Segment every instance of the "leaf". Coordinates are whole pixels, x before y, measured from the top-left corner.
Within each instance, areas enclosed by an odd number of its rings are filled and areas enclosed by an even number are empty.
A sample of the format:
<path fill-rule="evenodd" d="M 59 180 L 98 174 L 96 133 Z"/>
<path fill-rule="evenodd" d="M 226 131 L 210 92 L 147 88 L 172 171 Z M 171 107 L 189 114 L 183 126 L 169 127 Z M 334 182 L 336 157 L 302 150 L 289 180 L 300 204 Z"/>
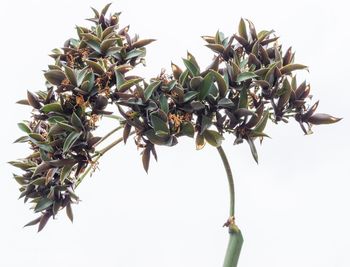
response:
<path fill-rule="evenodd" d="M 110 3 L 106 4 L 106 5 L 101 11 L 101 15 L 105 16 L 108 10 L 112 3 Z"/>
<path fill-rule="evenodd" d="M 81 132 L 78 132 L 72 131 L 68 136 L 65 141 L 63 145 L 63 153 L 65 153 L 69 151 L 76 141 L 77 141 L 81 134 Z"/>
<path fill-rule="evenodd" d="M 251 152 L 253 157 L 257 164 L 258 162 L 258 156 L 256 148 L 253 140 L 249 137 L 246 139 L 250 147 Z"/>
<path fill-rule="evenodd" d="M 39 223 L 38 230 L 39 233 L 46 225 L 48 221 L 51 216 L 51 214 L 50 213 L 46 213 L 44 214 L 43 214 Z"/>
<path fill-rule="evenodd" d="M 154 92 L 154 90 L 158 88 L 162 82 L 160 81 L 155 81 L 153 82 L 147 86 L 145 90 L 144 91 L 144 96 L 146 101 L 151 97 L 153 92 Z"/>
<path fill-rule="evenodd" d="M 128 138 L 130 134 L 131 129 L 131 125 L 127 123 L 126 123 L 124 127 L 123 134 L 123 140 L 126 145 L 126 143 Z"/>
<path fill-rule="evenodd" d="M 57 124 L 62 128 L 66 130 L 71 132 L 73 131 L 77 132 L 75 131 L 78 131 L 76 128 L 68 124 L 58 121 L 57 120 Z"/>
<path fill-rule="evenodd" d="M 194 99 L 195 99 L 195 98 L 199 93 L 200 92 L 192 91 L 187 91 L 189 92 L 185 93 L 184 98 L 184 103 L 185 103 Z"/>
<path fill-rule="evenodd" d="M 326 124 L 330 124 L 335 123 L 341 120 L 343 118 L 337 118 L 327 114 L 321 113 L 317 113 L 308 118 L 308 122 L 309 122 L 316 125 Z"/>
<path fill-rule="evenodd" d="M 213 77 L 211 73 L 209 72 L 204 78 L 199 89 L 199 97 L 198 95 L 199 100 L 204 100 L 209 94 L 211 87 L 213 83 Z"/>
<path fill-rule="evenodd" d="M 101 51 L 104 55 L 107 51 L 107 50 L 115 44 L 117 40 L 117 38 L 108 38 L 110 39 L 106 39 L 102 41 L 101 46 Z M 122 48 L 117 49 L 119 50 Z M 117 53 L 117 50 L 116 51 Z"/>
<path fill-rule="evenodd" d="M 27 99 L 23 99 L 18 101 L 17 100 L 16 104 L 26 105 L 30 105 L 29 101 Z"/>
<path fill-rule="evenodd" d="M 202 115 L 200 127 L 201 131 L 199 133 L 202 135 L 206 129 L 207 130 L 212 124 L 212 120 L 211 117 L 203 115 Z"/>
<path fill-rule="evenodd" d="M 98 41 L 93 39 L 91 40 L 84 40 L 85 43 L 96 52 L 99 54 L 101 54 L 101 52 L 100 41 Z M 86 35 L 88 34 L 84 34 L 84 37 L 88 36 Z"/>
<path fill-rule="evenodd" d="M 156 135 L 160 136 L 161 137 L 168 136 L 169 134 L 169 130 L 166 122 L 164 122 L 159 116 L 154 113 L 152 113 L 150 117 L 151 117 L 151 122 Z"/>
<path fill-rule="evenodd" d="M 308 69 L 308 67 L 304 65 L 300 64 L 289 64 L 281 68 L 280 69 L 280 73 L 281 71 L 282 75 L 284 74 L 288 74 L 292 72 L 292 71 L 299 70 Z"/>
<path fill-rule="evenodd" d="M 228 88 L 227 84 L 225 80 L 217 71 L 211 70 L 210 69 L 210 73 L 214 76 L 216 81 L 218 85 L 219 91 L 219 95 L 220 97 L 224 97 L 225 96 L 228 89 Z"/>
<path fill-rule="evenodd" d="M 32 107 L 36 109 L 40 109 L 41 107 L 41 105 L 37 96 L 29 91 L 27 91 L 27 98 L 29 103 Z"/>
<path fill-rule="evenodd" d="M 261 132 L 259 133 L 263 132 L 266 126 L 269 116 L 269 111 L 264 111 L 261 119 L 258 123 L 254 129 L 255 132 Z"/>
<path fill-rule="evenodd" d="M 49 82 L 54 85 L 61 85 L 62 81 L 67 78 L 64 72 L 60 70 L 50 70 L 46 72 L 45 71 L 44 75 L 48 82 Z"/>
<path fill-rule="evenodd" d="M 175 64 L 172 62 L 171 61 L 171 66 L 174 78 L 177 80 L 179 80 L 180 77 L 183 72 L 180 67 L 179 67 Z"/>
<path fill-rule="evenodd" d="M 70 220 L 73 224 L 73 218 L 74 218 L 72 209 L 71 204 L 71 202 L 68 202 L 66 208 L 66 212 L 67 216 Z"/>
<path fill-rule="evenodd" d="M 84 128 L 84 126 L 81 120 L 75 112 L 73 112 L 71 116 L 71 124 L 75 127 L 80 130 L 83 130 Z"/>
<path fill-rule="evenodd" d="M 222 107 L 226 108 L 234 106 L 234 104 L 230 99 L 226 98 L 223 98 L 219 100 L 217 105 L 220 107 Z"/>
<path fill-rule="evenodd" d="M 126 55 L 125 60 L 128 60 L 136 57 L 140 57 L 141 55 L 141 57 L 145 56 L 145 50 L 141 49 L 136 49 L 129 51 Z"/>
<path fill-rule="evenodd" d="M 143 150 L 142 157 L 142 161 L 144 169 L 146 172 L 147 174 L 148 172 L 150 159 L 150 155 L 151 147 L 150 145 L 147 145 L 145 149 Z"/>
<path fill-rule="evenodd" d="M 238 103 L 239 108 L 247 108 L 248 106 L 248 97 L 247 90 L 249 90 L 245 88 L 240 91 L 239 101 L 239 105 Z"/>
<path fill-rule="evenodd" d="M 198 133 L 196 137 L 196 141 L 195 139 L 196 145 L 196 150 L 201 150 L 205 145 L 205 141 L 204 136 Z"/>
<path fill-rule="evenodd" d="M 146 39 L 142 40 L 139 40 L 133 43 L 132 45 L 134 48 L 138 48 L 143 47 L 157 40 L 155 39 Z"/>
<path fill-rule="evenodd" d="M 23 123 L 19 123 L 17 124 L 20 129 L 24 132 L 27 133 L 31 133 L 31 130 L 27 124 Z"/>
<path fill-rule="evenodd" d="M 42 198 L 37 204 L 35 207 L 35 212 L 38 212 L 43 211 L 47 209 L 51 206 L 52 206 L 53 202 L 53 201 L 47 198 Z"/>
<path fill-rule="evenodd" d="M 183 122 L 181 125 L 181 129 L 180 133 L 183 135 L 193 138 L 194 136 L 195 131 L 194 128 L 193 124 L 190 122 Z"/>
<path fill-rule="evenodd" d="M 71 165 L 66 165 L 61 169 L 60 176 L 60 181 L 62 185 L 64 182 L 69 176 L 74 165 L 73 164 Z"/>
<path fill-rule="evenodd" d="M 141 78 L 135 78 L 137 79 L 132 79 L 127 81 L 121 85 L 118 89 L 119 92 L 124 92 L 133 86 L 139 83 L 144 80 Z"/>
<path fill-rule="evenodd" d="M 163 109 L 164 113 L 168 114 L 167 113 L 169 112 L 169 108 L 168 99 L 164 94 L 162 94 L 159 99 L 160 107 L 162 111 Z M 186 95 L 185 94 L 184 101 L 185 102 Z"/>
<path fill-rule="evenodd" d="M 56 167 L 62 167 L 68 165 L 72 165 L 76 163 L 76 160 L 74 159 L 59 159 L 57 160 L 52 160 L 48 162 L 51 166 Z"/>
<path fill-rule="evenodd" d="M 64 66 L 66 77 L 67 75 L 68 79 L 72 84 L 72 85 L 76 86 L 78 85 L 77 82 L 77 78 L 75 73 L 74 70 L 67 66 Z"/>
<path fill-rule="evenodd" d="M 183 59 L 183 61 L 187 69 L 191 75 L 193 77 L 198 76 L 200 72 L 199 68 L 189 60 L 187 59 Z"/>
<path fill-rule="evenodd" d="M 245 22 L 243 18 L 240 19 L 239 27 L 238 31 L 240 36 L 244 38 L 244 39 L 248 41 L 248 37 L 246 27 Z"/>
<path fill-rule="evenodd" d="M 245 81 L 253 78 L 258 77 L 258 75 L 257 75 L 253 72 L 244 72 L 239 74 L 238 73 L 236 81 L 237 83 Z"/>
<path fill-rule="evenodd" d="M 43 106 L 40 110 L 45 113 L 54 112 L 61 112 L 59 113 L 63 112 L 63 110 L 61 104 L 59 102 L 55 102 L 53 103 L 47 104 Z"/>
<path fill-rule="evenodd" d="M 86 64 L 90 67 L 91 67 L 93 71 L 100 75 L 102 75 L 106 72 L 105 71 L 102 67 L 101 65 L 94 61 L 89 60 L 85 60 Z"/>
<path fill-rule="evenodd" d="M 126 79 L 125 81 L 124 75 L 120 72 L 118 71 L 115 71 L 116 81 L 116 85 L 118 90 L 122 84 L 125 83 Z"/>
<path fill-rule="evenodd" d="M 223 45 L 219 44 L 206 44 L 208 45 L 204 45 L 209 48 L 214 52 L 219 53 L 224 53 L 225 49 L 225 47 Z"/>
<path fill-rule="evenodd" d="M 32 139 L 37 140 L 35 141 L 41 142 L 45 141 L 45 139 L 42 135 L 35 133 L 29 133 L 28 136 Z"/>
<path fill-rule="evenodd" d="M 43 216 L 39 216 L 39 217 L 29 222 L 25 225 L 23 227 L 31 226 L 35 225 L 39 223 L 42 217 Z"/>
<path fill-rule="evenodd" d="M 222 135 L 221 135 L 217 132 L 213 130 L 205 130 L 203 134 L 204 137 L 207 142 L 211 145 L 215 147 L 217 147 L 221 146 L 222 142 L 224 139 Z"/>
<path fill-rule="evenodd" d="M 282 110 L 289 101 L 292 91 L 291 86 L 287 78 L 283 80 L 282 89 L 282 94 L 278 100 L 277 107 L 278 110 Z"/>

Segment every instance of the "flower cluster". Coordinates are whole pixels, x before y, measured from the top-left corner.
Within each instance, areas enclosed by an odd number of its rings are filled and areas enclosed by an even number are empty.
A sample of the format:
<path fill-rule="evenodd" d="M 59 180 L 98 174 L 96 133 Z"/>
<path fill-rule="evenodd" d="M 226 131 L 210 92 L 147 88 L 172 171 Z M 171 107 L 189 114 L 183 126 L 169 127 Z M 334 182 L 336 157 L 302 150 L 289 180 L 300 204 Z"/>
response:
<path fill-rule="evenodd" d="M 94 9 L 95 17 L 90 19 L 94 24 L 92 28 L 77 27 L 78 39 L 72 38 L 66 41 L 62 49 L 54 49 L 51 56 L 55 61 L 44 74 L 46 81 L 46 90 L 33 93 L 28 91 L 27 99 L 18 102 L 33 107 L 32 121 L 25 121 L 17 124 L 26 134 L 15 141 L 29 143 L 32 153 L 26 158 L 9 163 L 23 170 L 25 174 L 13 175 L 20 186 L 20 197 L 34 204 L 34 212 L 41 213 L 39 217 L 26 225 L 39 224 L 39 231 L 44 227 L 50 217 L 54 217 L 58 211 L 65 208 L 69 218 L 73 220 L 71 204 L 79 200 L 74 191 L 80 176 L 97 162 L 95 148 L 102 140 L 92 134 L 100 117 L 113 114 L 105 109 L 112 103 L 123 119 L 119 121 L 124 130 L 123 137 L 125 142 L 132 133 L 136 133 L 135 142 L 142 151 L 143 167 L 148 170 L 151 155 L 157 158 L 155 145 L 174 146 L 181 136 L 195 137 L 196 146 L 199 150 L 207 143 L 216 147 L 221 145 L 224 133 L 232 134 L 235 138 L 235 145 L 245 141 L 249 144 L 254 160 L 259 161 L 253 140 L 267 136 L 264 130 L 268 120 L 277 123 L 281 121 L 287 122 L 291 116 L 297 120 L 305 134 L 310 133 L 311 124 L 329 124 L 340 120 L 327 114 L 315 114 L 318 102 L 312 105 L 307 104 L 311 86 L 305 82 L 298 84 L 294 71 L 307 69 L 307 67 L 294 62 L 294 54 L 290 48 L 283 52 L 273 31 L 263 31 L 257 32 L 252 22 L 242 19 L 239 25 L 238 34 L 228 37 L 218 31 L 215 36 L 202 36 L 209 48 L 215 53 L 213 60 L 207 68 L 201 70 L 194 56 L 189 53 L 183 60 L 184 70 L 172 63 L 172 74 L 162 72 L 148 83 L 144 78 L 127 73 L 139 64 L 144 64 L 145 46 L 154 41 L 153 39 L 139 40 L 138 34 L 132 38 L 128 33 L 129 27 L 119 28 L 119 12 L 107 17 L 108 4 L 100 13 Z"/>

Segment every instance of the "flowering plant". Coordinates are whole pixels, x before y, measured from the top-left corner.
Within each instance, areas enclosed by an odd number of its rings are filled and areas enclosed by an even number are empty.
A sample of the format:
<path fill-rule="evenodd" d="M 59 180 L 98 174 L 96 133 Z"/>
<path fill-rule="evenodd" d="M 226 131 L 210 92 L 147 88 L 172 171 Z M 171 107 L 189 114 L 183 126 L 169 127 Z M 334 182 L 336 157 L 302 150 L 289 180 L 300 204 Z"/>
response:
<path fill-rule="evenodd" d="M 32 119 L 17 124 L 26 133 L 14 142 L 29 144 L 31 152 L 26 158 L 9 162 L 22 170 L 23 174 L 15 174 L 14 178 L 20 185 L 20 198 L 32 202 L 34 211 L 41 215 L 25 226 L 38 224 L 38 231 L 42 230 L 50 218 L 54 218 L 60 210 L 65 209 L 68 217 L 73 221 L 72 205 L 80 200 L 74 191 L 86 176 L 93 171 L 100 157 L 113 147 L 134 135 L 135 144 L 142 150 L 142 162 L 144 169 L 148 171 L 151 156 L 157 159 L 156 146 L 175 146 L 181 136 L 195 138 L 196 149 L 202 149 L 206 143 L 217 148 L 227 173 L 230 191 L 230 207 L 229 218 L 224 225 L 229 228 L 230 239 L 224 266 L 236 266 L 243 241 L 242 234 L 235 222 L 234 184 L 229 164 L 221 144 L 224 136 L 233 137 L 233 144 L 247 143 L 256 163 L 259 159 L 254 141 L 267 138 L 265 127 L 269 121 L 274 123 L 287 122 L 293 117 L 306 135 L 310 134 L 312 125 L 336 123 L 339 119 L 323 113 L 315 113 L 319 103 L 310 104 L 310 86 L 306 81 L 299 83 L 295 74 L 296 70 L 308 70 L 307 66 L 295 62 L 295 54 L 290 47 L 284 52 L 273 31 L 257 31 L 253 23 L 246 19 L 241 19 L 237 34 L 227 37 L 219 31 L 213 36 L 203 36 L 207 47 L 214 52 L 214 57 L 207 68 L 200 68 L 194 56 L 189 52 L 183 60 L 184 68 L 171 64 L 172 73 L 163 72 L 148 81 L 142 77 L 128 73 L 140 64 L 145 65 L 146 46 L 155 39 L 139 39 L 138 35 L 131 37 L 128 32 L 130 27 L 119 27 L 120 12 L 107 15 L 109 4 L 100 11 L 93 9 L 95 16 L 89 20 L 94 23 L 91 28 L 77 26 L 77 38 L 69 38 L 62 48 L 53 50 L 51 56 L 55 61 L 44 74 L 47 89 L 36 92 L 27 92 L 27 98 L 17 103 L 32 106 Z M 116 119 L 116 128 L 101 138 L 93 135 L 99 119 L 104 116 Z M 123 136 L 100 150 L 100 145 L 117 130 L 123 130 Z"/>

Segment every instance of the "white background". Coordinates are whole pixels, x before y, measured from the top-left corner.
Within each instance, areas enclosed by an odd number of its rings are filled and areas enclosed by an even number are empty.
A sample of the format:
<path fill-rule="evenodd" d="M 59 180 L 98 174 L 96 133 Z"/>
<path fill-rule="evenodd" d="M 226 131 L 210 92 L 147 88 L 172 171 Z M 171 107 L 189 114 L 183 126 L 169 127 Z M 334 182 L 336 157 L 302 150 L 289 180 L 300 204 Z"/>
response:
<path fill-rule="evenodd" d="M 28 155 L 27 146 L 11 143 L 21 134 L 15 123 L 29 118 L 30 108 L 13 104 L 18 100 L 24 98 L 27 90 L 44 89 L 42 71 L 52 61 L 47 55 L 52 48 L 60 47 L 67 38 L 75 35 L 74 25 L 90 25 L 83 19 L 93 15 L 88 6 L 102 8 L 106 1 L 17 1 L 0 2 L 1 47 L 1 157 L 0 202 L 1 214 L 0 237 L 0 266 L 9 267 L 76 266 L 131 267 L 135 266 L 184 267 L 197 266 L 214 267 L 221 266 L 227 242 L 227 231 L 221 227 L 228 216 L 228 192 L 225 174 L 216 150 L 207 146 L 201 151 L 195 151 L 193 140 L 182 138 L 176 148 L 158 148 L 159 163 L 151 162 L 149 176 L 144 173 L 138 151 L 132 142 L 117 148 L 101 160 L 100 169 L 92 178 L 87 178 L 78 190 L 82 203 L 74 206 L 75 220 L 72 225 L 63 212 L 38 235 L 35 228 L 21 228 L 24 224 L 36 217 L 18 197 L 18 187 L 10 174 L 15 170 L 5 162 Z M 157 38 L 157 42 L 148 47 L 147 69 L 138 69 L 139 73 L 149 78 L 157 75 L 162 67 L 170 68 L 170 60 L 181 65 L 181 57 L 185 57 L 187 49 L 196 55 L 203 68 L 208 65 L 212 56 L 199 36 L 212 35 L 219 29 L 230 35 L 236 31 L 240 17 L 250 18 L 259 30 L 273 28 L 278 32 L 285 49 L 291 44 L 297 52 L 297 61 L 311 67 L 307 78 L 312 84 L 314 100 L 320 99 L 319 111 L 345 118 L 336 125 L 315 127 L 313 136 L 304 136 L 295 121 L 268 128 L 268 134 L 273 137 L 258 147 L 261 164 L 256 165 L 246 144 L 234 147 L 232 137 L 228 137 L 224 145 L 234 171 L 237 195 L 237 222 L 243 232 L 245 241 L 240 260 L 240 267 L 350 267 L 350 218 L 349 105 L 349 10 L 344 0 L 322 1 L 155 1 L 131 1 L 121 0 L 112 5 L 111 11 L 122 11 L 121 25 L 131 24 L 131 32 L 139 32 L 142 38 Z M 113 127 L 106 119 L 101 124 Z"/>

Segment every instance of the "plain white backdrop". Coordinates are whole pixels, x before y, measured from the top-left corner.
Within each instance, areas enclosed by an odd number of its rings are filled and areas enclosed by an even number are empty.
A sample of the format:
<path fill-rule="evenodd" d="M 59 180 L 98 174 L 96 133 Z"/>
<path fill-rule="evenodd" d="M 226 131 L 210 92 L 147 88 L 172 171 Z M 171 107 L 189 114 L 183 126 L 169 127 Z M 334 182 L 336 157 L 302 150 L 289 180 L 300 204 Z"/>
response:
<path fill-rule="evenodd" d="M 221 267 L 227 242 L 227 231 L 221 227 L 228 216 L 228 191 L 225 173 L 216 150 L 208 146 L 199 152 L 195 150 L 193 140 L 183 137 L 175 148 L 158 148 L 159 163 L 151 162 L 149 175 L 144 174 L 139 154 L 132 142 L 117 148 L 100 161 L 100 169 L 91 178 L 87 178 L 77 191 L 83 201 L 74 207 L 75 221 L 72 225 L 63 212 L 38 235 L 35 228 L 21 228 L 24 224 L 36 217 L 18 197 L 18 186 L 12 178 L 13 168 L 5 162 L 26 156 L 28 151 L 26 145 L 11 144 L 21 134 L 15 123 L 30 117 L 30 108 L 13 104 L 26 96 L 26 90 L 44 89 L 42 70 L 52 62 L 48 55 L 51 49 L 62 46 L 66 39 L 76 35 L 74 25 L 91 25 L 84 19 L 93 15 L 89 7 L 103 8 L 107 1 L 58 1 L 20 0 L 0 2 L 1 41 L 0 46 L 1 103 L 0 204 L 1 214 L 0 237 L 0 267 L 84 266 L 123 267 L 143 266 L 162 267 Z M 121 25 L 131 25 L 131 32 L 140 34 L 141 38 L 155 38 L 159 40 L 148 47 L 147 68 L 140 68 L 136 71 L 146 77 L 156 76 L 164 66 L 170 72 L 170 60 L 181 65 L 181 57 L 185 57 L 187 49 L 195 55 L 203 67 L 209 64 L 212 54 L 203 44 L 200 35 L 212 35 L 219 29 L 228 35 L 235 33 L 240 17 L 252 19 L 258 29 L 275 29 L 286 49 L 290 44 L 297 51 L 296 60 L 311 67 L 307 77 L 312 86 L 314 100 L 320 99 L 319 111 L 345 118 L 336 125 L 314 127 L 314 135 L 304 136 L 296 122 L 269 127 L 267 132 L 272 138 L 258 147 L 261 162 L 257 166 L 251 156 L 247 145 L 233 146 L 233 139 L 227 138 L 224 145 L 234 171 L 237 198 L 236 205 L 237 222 L 242 230 L 245 239 L 239 267 L 350 267 L 350 170 L 349 151 L 350 147 L 349 104 L 349 32 L 350 20 L 345 0 L 323 1 L 187 1 L 132 1 L 120 0 L 113 3 L 110 11 L 122 11 Z M 102 127 L 113 127 L 109 121 L 103 120 Z"/>

